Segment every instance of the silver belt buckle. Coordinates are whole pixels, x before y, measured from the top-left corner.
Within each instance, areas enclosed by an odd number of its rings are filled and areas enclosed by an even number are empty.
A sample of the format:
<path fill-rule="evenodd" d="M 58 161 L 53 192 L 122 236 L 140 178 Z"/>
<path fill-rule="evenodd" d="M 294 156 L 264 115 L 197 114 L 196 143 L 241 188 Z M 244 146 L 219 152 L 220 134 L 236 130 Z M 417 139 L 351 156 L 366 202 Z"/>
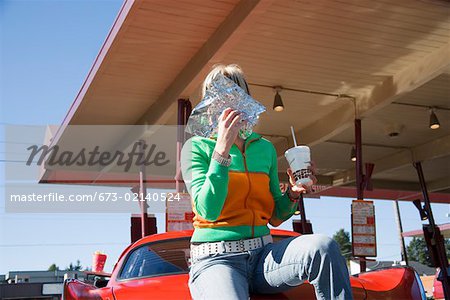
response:
<path fill-rule="evenodd" d="M 264 246 L 268 244 L 273 243 L 273 239 L 271 235 L 265 235 L 267 236 L 262 236 L 261 239 L 262 245 Z"/>
<path fill-rule="evenodd" d="M 264 236 L 260 237 L 261 248 L 262 247 L 263 247 L 267 245 L 269 243 L 266 243 L 264 237 L 266 236 Z"/>
<path fill-rule="evenodd" d="M 225 241 L 220 241 L 219 244 L 220 242 L 220 246 L 219 253 L 222 254 L 227 252 L 227 251 L 225 243 Z"/>

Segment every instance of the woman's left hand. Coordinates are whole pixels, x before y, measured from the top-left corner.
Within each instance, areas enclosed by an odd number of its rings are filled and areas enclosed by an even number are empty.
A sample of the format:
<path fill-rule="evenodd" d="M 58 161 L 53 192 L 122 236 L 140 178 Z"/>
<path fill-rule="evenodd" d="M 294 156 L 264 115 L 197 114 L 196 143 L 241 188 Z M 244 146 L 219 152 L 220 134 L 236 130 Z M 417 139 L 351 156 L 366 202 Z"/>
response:
<path fill-rule="evenodd" d="M 304 193 L 309 192 L 311 187 L 308 187 L 304 185 L 295 183 L 295 179 L 292 171 L 291 168 L 287 168 L 287 173 L 289 177 L 289 182 L 291 193 L 292 196 L 298 198 L 296 197 L 300 197 L 300 194 Z M 317 178 L 315 177 L 316 171 L 315 163 L 311 160 L 311 166 L 308 168 L 310 169 L 312 174 L 310 177 L 312 179 L 313 183 L 313 184 L 317 183 Z"/>

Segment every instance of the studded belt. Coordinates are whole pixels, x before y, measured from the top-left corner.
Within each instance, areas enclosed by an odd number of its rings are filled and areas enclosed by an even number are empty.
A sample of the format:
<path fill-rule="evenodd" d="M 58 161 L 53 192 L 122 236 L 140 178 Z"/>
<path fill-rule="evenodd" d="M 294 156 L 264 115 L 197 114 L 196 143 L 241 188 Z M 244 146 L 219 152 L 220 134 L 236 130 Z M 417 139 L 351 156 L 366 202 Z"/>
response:
<path fill-rule="evenodd" d="M 196 245 L 191 244 L 190 255 L 191 253 L 191 261 L 193 262 L 197 260 L 197 258 L 202 257 L 206 255 L 221 253 L 236 253 L 248 251 L 257 249 L 262 247 L 268 244 L 273 242 L 272 235 L 266 235 L 264 236 L 255 238 L 232 241 L 208 242 L 203 243 Z"/>

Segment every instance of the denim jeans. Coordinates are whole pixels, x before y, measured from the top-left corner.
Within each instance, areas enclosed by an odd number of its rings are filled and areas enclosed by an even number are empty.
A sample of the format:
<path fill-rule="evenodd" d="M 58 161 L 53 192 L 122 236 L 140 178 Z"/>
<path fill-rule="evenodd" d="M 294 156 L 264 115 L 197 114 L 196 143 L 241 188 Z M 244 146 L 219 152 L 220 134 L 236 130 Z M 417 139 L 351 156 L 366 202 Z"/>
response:
<path fill-rule="evenodd" d="M 214 254 L 202 257 L 192 264 L 189 273 L 189 286 L 193 299 L 248 299 L 250 293 L 272 294 L 282 292 L 299 285 L 307 280 L 314 286 L 317 299 L 352 299 L 352 295 L 346 263 L 340 252 L 338 244 L 327 236 L 317 234 L 288 238 L 273 244 L 269 244 L 259 249 L 238 253 L 232 253 Z"/>

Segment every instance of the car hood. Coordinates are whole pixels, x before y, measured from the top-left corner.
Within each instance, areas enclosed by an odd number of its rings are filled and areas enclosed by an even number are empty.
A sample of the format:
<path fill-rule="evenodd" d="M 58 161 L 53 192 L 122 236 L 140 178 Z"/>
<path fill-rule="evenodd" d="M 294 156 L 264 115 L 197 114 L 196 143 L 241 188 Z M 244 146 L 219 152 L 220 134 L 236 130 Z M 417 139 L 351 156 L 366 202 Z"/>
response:
<path fill-rule="evenodd" d="M 188 280 L 188 274 L 179 274 L 181 275 L 160 276 L 156 277 L 130 280 L 118 282 L 118 284 L 113 286 L 113 292 L 116 300 L 145 299 L 191 299 L 189 289 L 187 284 Z M 284 293 L 269 295 L 252 295 L 251 299 L 257 300 L 274 299 L 298 299 L 311 300 L 316 299 L 313 286 L 309 284 L 303 284 Z M 358 279 L 352 278 L 352 286 L 355 300 L 364 299 L 366 294 Z"/>

